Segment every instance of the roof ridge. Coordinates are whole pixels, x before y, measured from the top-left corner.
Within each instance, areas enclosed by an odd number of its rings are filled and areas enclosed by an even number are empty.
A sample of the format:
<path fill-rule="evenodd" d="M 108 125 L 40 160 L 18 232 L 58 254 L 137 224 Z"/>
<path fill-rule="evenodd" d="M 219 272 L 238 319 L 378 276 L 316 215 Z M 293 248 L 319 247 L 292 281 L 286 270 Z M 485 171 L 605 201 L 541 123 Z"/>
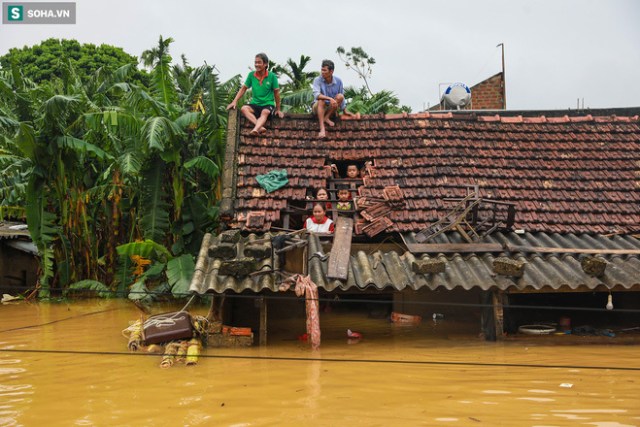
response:
<path fill-rule="evenodd" d="M 588 114 L 580 116 L 571 116 L 567 114 L 560 116 L 547 116 L 543 114 L 538 116 L 509 115 L 491 114 L 486 115 L 478 112 L 459 113 L 449 112 L 428 112 L 410 113 L 404 112 L 400 113 L 374 114 L 367 114 L 348 116 L 341 116 L 341 120 L 349 121 L 362 120 L 375 120 L 422 119 L 445 120 L 489 122 L 497 122 L 510 124 L 529 123 L 580 123 L 587 122 L 610 123 L 618 122 L 629 123 L 640 121 L 640 115 L 626 116 L 619 116 L 614 114 L 606 115 L 602 115 Z"/>

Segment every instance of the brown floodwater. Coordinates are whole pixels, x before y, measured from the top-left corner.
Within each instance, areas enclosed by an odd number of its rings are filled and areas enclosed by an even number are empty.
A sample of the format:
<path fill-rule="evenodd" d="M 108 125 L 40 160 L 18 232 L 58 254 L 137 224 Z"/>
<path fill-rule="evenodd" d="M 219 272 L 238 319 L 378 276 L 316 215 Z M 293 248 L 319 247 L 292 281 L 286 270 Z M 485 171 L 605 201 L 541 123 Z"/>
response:
<path fill-rule="evenodd" d="M 129 354 L 121 331 L 140 314 L 130 302 L 120 300 L 90 301 L 67 303 L 13 303 L 0 306 L 0 426 L 346 426 L 582 426 L 615 427 L 640 425 L 640 352 L 637 345 L 564 345 L 562 338 L 532 337 L 523 340 L 492 343 L 479 340 L 476 325 L 446 319 L 436 324 L 429 320 L 416 327 L 397 327 L 382 319 L 371 319 L 360 313 L 321 313 L 322 345 L 317 353 L 295 338 L 304 331 L 304 319 L 272 322 L 268 347 L 225 349 L 207 348 L 196 366 L 176 365 L 169 369 L 159 369 L 160 356 Z M 346 337 L 347 327 L 362 333 L 364 339 L 351 344 Z M 190 309 L 191 313 L 205 315 L 207 307 L 201 306 Z"/>

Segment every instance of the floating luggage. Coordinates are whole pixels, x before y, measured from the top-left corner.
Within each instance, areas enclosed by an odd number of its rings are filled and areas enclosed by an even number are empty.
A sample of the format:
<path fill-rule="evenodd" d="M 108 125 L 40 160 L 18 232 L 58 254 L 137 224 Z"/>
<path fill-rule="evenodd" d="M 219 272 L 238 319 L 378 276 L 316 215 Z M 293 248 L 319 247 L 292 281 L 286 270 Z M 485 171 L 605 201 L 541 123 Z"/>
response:
<path fill-rule="evenodd" d="M 144 339 L 145 345 L 147 345 L 176 340 L 190 339 L 193 335 L 193 331 L 190 313 L 183 311 L 155 315 L 148 318 L 144 323 Z"/>

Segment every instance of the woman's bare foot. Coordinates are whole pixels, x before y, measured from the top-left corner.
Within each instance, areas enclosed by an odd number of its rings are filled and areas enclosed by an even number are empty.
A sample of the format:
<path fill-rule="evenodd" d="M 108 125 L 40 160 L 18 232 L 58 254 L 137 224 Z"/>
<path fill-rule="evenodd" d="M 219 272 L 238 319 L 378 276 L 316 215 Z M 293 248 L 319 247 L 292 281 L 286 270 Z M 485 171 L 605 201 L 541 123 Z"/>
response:
<path fill-rule="evenodd" d="M 259 133 L 262 134 L 266 133 L 267 131 L 267 130 L 264 126 L 260 128 Z"/>
<path fill-rule="evenodd" d="M 326 137 L 326 135 L 325 131 L 320 131 L 318 135 L 318 138 L 322 138 L 321 139 Z"/>
<path fill-rule="evenodd" d="M 328 118 L 326 118 L 325 121 L 326 124 L 331 127 L 335 126 L 335 123 L 331 120 Z"/>
<path fill-rule="evenodd" d="M 256 135 L 258 134 L 258 130 L 254 128 L 254 130 L 253 128 L 250 132 L 250 135 Z"/>

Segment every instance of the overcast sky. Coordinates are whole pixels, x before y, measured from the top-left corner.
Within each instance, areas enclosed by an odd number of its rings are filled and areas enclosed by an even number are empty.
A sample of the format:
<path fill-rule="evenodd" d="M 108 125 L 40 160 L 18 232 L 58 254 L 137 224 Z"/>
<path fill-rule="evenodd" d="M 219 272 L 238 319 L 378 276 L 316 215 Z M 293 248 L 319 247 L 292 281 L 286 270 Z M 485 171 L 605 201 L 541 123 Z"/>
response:
<path fill-rule="evenodd" d="M 500 42 L 505 44 L 507 96 L 508 109 L 563 109 L 576 107 L 578 98 L 583 99 L 585 107 L 598 108 L 640 106 L 640 2 L 633 0 L 522 0 L 429 1 L 425 0 L 330 0 L 318 1 L 296 0 L 190 1 L 164 0 L 78 0 L 76 25 L 0 25 L 0 55 L 12 48 L 35 44 L 50 37 L 76 39 L 83 43 L 115 45 L 134 55 L 156 46 L 159 35 L 175 39 L 170 51 L 175 61 L 184 52 L 192 66 L 215 64 L 224 80 L 240 72 L 244 77 L 253 62 L 254 54 L 263 51 L 279 63 L 304 54 L 311 57 L 313 69 L 319 69 L 321 60 L 328 57 L 336 62 L 336 74 L 348 85 L 361 85 L 355 73 L 344 68 L 336 54 L 336 47 L 360 46 L 377 60 L 370 83 L 374 91 L 385 89 L 394 91 L 403 103 L 418 111 L 437 102 L 439 94 L 449 83 L 459 81 L 471 86 L 501 71 Z"/>

